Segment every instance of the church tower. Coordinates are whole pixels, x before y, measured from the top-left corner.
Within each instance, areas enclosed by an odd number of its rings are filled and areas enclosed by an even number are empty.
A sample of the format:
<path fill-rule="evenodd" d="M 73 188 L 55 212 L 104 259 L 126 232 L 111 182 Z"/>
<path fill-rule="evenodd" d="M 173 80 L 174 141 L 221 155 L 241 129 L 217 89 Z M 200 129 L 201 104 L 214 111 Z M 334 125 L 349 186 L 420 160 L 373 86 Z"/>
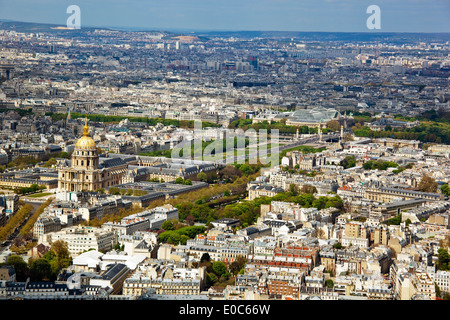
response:
<path fill-rule="evenodd" d="M 86 123 L 83 129 L 83 135 L 76 143 L 74 151 L 72 155 L 72 167 L 79 170 L 93 170 L 98 169 L 99 165 L 99 157 L 95 141 L 91 138 L 89 132 L 89 128 Z"/>
<path fill-rule="evenodd" d="M 99 156 L 95 142 L 90 136 L 86 118 L 86 122 L 83 128 L 83 135 L 76 143 L 71 159 L 70 164 L 64 160 L 58 167 L 58 189 L 61 191 L 75 192 L 84 191 L 94 191 L 117 185 L 122 183 L 122 177 L 127 171 L 127 165 L 125 162 L 113 165 L 105 166 L 99 164 Z"/>

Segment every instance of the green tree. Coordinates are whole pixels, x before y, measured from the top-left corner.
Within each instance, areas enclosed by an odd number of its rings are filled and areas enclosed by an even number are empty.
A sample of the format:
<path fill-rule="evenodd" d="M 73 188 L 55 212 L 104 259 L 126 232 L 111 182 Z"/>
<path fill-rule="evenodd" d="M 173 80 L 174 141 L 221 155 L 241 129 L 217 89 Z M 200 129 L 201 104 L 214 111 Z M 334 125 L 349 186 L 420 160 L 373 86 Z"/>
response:
<path fill-rule="evenodd" d="M 161 229 L 168 231 L 175 230 L 173 223 L 171 220 L 166 220 L 166 222 L 165 220 L 161 226 Z"/>
<path fill-rule="evenodd" d="M 213 286 L 218 280 L 217 276 L 213 273 L 209 272 L 211 273 L 207 273 L 206 278 L 206 284 L 209 286 Z"/>
<path fill-rule="evenodd" d="M 450 270 L 450 256 L 447 250 L 443 248 L 439 248 L 438 251 L 438 261 L 436 262 L 436 266 L 437 270 Z"/>
<path fill-rule="evenodd" d="M 333 248 L 338 249 L 342 249 L 342 244 L 340 242 L 336 242 L 333 246 Z"/>
<path fill-rule="evenodd" d="M 184 184 L 184 179 L 181 177 L 177 177 L 174 181 L 175 184 Z"/>
<path fill-rule="evenodd" d="M 402 220 L 402 215 L 400 212 L 400 214 L 394 217 L 387 220 L 386 224 L 389 225 L 400 225 L 400 224 Z"/>
<path fill-rule="evenodd" d="M 37 282 L 44 281 L 48 281 L 52 280 L 52 268 L 50 262 L 43 258 L 40 258 L 36 260 L 32 260 L 29 265 L 30 275 L 30 277 L 31 281 Z"/>
<path fill-rule="evenodd" d="M 356 160 L 355 156 L 347 156 L 342 160 L 340 161 L 340 165 L 344 167 L 344 169 L 347 169 L 355 166 L 356 164 Z"/>
<path fill-rule="evenodd" d="M 292 183 L 292 184 L 289 185 L 289 191 L 293 196 L 297 196 L 298 195 L 298 191 L 299 189 L 297 185 Z"/>
<path fill-rule="evenodd" d="M 446 195 L 449 196 L 450 196 L 450 188 L 448 184 L 443 184 L 440 189 L 441 189 L 441 192 Z"/>
<path fill-rule="evenodd" d="M 16 280 L 20 282 L 25 282 L 29 274 L 29 270 L 28 265 L 21 256 L 16 255 L 12 255 L 6 259 L 6 265 L 10 265 L 13 266 L 16 274 Z"/>
<path fill-rule="evenodd" d="M 207 180 L 207 176 L 205 172 L 201 172 L 197 174 L 197 179 L 201 181 L 205 181 Z"/>
<path fill-rule="evenodd" d="M 219 261 L 214 261 L 212 265 L 213 272 L 219 277 L 220 277 L 226 273 L 227 272 L 227 268 L 225 264 L 223 262 Z"/>
<path fill-rule="evenodd" d="M 108 191 L 110 195 L 120 195 L 120 189 L 117 187 L 110 187 Z"/>
<path fill-rule="evenodd" d="M 56 159 L 52 157 L 52 159 L 51 157 L 48 161 L 47 160 L 43 166 L 46 167 L 51 167 L 51 166 L 56 164 L 57 163 Z"/>
<path fill-rule="evenodd" d="M 231 273 L 235 275 L 237 274 L 244 268 L 246 261 L 245 257 L 238 257 L 237 259 L 230 264 L 229 269 Z"/>

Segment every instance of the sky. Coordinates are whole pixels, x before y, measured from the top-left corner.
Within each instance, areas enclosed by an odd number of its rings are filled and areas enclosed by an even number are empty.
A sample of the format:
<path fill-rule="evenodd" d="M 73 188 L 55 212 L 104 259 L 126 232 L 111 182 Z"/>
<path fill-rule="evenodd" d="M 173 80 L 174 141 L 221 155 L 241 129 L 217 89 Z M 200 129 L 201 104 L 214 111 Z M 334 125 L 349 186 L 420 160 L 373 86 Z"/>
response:
<path fill-rule="evenodd" d="M 70 14 L 66 13 L 67 6 L 77 5 L 81 12 L 81 26 L 142 28 L 147 30 L 220 31 L 311 31 L 334 32 L 450 32 L 450 0 L 229 0 L 225 1 L 211 0 L 0 0 L 0 19 L 5 19 L 28 22 L 51 23 L 65 25 Z M 371 4 L 380 7 L 380 29 L 368 29 L 366 22 L 371 15 L 365 11 Z"/>

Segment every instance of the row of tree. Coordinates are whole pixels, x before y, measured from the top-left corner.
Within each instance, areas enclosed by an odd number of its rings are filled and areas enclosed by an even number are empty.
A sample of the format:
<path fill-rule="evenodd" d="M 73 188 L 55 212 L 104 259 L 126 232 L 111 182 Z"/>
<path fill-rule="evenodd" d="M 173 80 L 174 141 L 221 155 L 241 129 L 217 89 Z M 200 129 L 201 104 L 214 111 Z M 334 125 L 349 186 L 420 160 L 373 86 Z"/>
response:
<path fill-rule="evenodd" d="M 13 215 L 3 227 L 0 227 L 0 241 L 4 241 L 7 240 L 10 235 L 22 224 L 32 211 L 34 207 L 30 204 L 25 204 Z"/>
<path fill-rule="evenodd" d="M 352 127 L 352 130 L 355 135 L 359 137 L 380 138 L 389 138 L 411 140 L 418 140 L 424 143 L 437 143 L 450 144 L 450 124 L 434 122 L 432 123 L 421 123 L 420 125 L 413 128 L 403 128 L 381 131 L 372 130 L 366 126 L 360 126 L 356 125 Z"/>
<path fill-rule="evenodd" d="M 42 213 L 44 212 L 45 208 L 49 206 L 54 199 L 55 198 L 49 198 L 39 207 L 27 221 L 25 225 L 22 228 L 19 233 L 22 237 L 24 237 L 30 233 L 31 233 L 34 225 L 37 220 Z"/>
<path fill-rule="evenodd" d="M 144 190 L 136 189 L 126 189 L 115 187 L 111 187 L 110 189 L 109 187 L 108 193 L 111 195 L 118 195 L 137 196 L 142 196 L 147 194 L 148 192 Z M 101 192 L 103 191 L 99 190 L 97 191 Z"/>

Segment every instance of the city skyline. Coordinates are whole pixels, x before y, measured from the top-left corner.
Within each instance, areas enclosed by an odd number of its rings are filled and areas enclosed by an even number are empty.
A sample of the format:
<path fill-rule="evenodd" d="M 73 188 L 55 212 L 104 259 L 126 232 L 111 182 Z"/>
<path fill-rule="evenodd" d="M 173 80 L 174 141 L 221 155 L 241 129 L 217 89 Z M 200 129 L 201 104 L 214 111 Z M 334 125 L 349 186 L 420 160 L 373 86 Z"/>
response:
<path fill-rule="evenodd" d="M 21 300 L 38 303 L 40 311 L 44 302 L 99 301 L 97 311 L 114 310 L 118 301 L 144 301 L 145 315 L 152 301 L 164 316 L 278 315 L 288 312 L 282 301 L 300 301 L 375 301 L 388 300 L 434 301 L 450 299 L 450 41 L 447 0 L 413 1 L 320 0 L 314 1 L 275 0 L 218 2 L 169 0 L 159 4 L 154 1 L 99 0 L 94 3 L 42 0 L 35 4 L 26 0 L 0 0 L 0 303 Z M 103 301 L 114 303 L 113 308 L 103 308 Z"/>

